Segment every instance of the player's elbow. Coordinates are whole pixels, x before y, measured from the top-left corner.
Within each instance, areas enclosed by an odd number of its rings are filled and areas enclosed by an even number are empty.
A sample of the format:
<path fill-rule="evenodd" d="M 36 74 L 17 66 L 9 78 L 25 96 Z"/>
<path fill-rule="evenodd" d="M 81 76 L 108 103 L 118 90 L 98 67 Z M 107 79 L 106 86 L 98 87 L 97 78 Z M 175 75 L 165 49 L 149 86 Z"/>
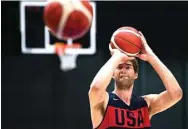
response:
<path fill-rule="evenodd" d="M 175 91 L 174 95 L 174 99 L 178 100 L 177 101 L 181 100 L 183 96 L 183 92 L 181 88 L 179 88 Z"/>
<path fill-rule="evenodd" d="M 90 85 L 89 94 L 93 92 L 97 92 L 99 90 L 99 86 L 95 83 L 93 83 Z"/>
<path fill-rule="evenodd" d="M 90 91 L 96 91 L 100 90 L 101 86 L 100 87 L 100 83 L 94 82 L 96 83 L 92 83 L 90 86 Z"/>
<path fill-rule="evenodd" d="M 178 96 L 179 100 L 182 99 L 183 95 L 183 92 L 181 88 L 178 90 Z"/>
<path fill-rule="evenodd" d="M 96 83 L 92 83 L 90 86 L 89 93 L 95 92 L 96 93 L 102 90 L 103 86 L 99 83 L 95 82 Z"/>

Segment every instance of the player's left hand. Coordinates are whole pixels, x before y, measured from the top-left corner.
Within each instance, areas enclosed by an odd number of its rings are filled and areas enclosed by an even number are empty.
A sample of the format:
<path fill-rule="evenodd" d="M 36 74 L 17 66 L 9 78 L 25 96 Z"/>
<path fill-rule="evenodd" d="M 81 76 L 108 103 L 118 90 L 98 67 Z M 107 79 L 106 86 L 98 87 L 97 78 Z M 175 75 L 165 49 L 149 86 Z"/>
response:
<path fill-rule="evenodd" d="M 141 40 L 142 41 L 143 47 L 140 54 L 139 54 L 136 56 L 142 60 L 147 61 L 151 58 L 151 57 L 155 55 L 147 43 L 147 42 L 144 36 L 141 31 L 139 31 Z"/>

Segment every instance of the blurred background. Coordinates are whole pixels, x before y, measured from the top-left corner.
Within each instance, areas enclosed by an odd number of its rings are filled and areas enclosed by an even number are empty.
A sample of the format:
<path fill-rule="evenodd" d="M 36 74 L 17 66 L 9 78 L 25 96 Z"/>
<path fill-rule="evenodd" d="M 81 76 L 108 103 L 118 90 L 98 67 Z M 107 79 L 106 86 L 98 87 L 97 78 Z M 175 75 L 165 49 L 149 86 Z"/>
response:
<path fill-rule="evenodd" d="M 110 58 L 110 54 L 108 50 L 108 45 L 113 32 L 120 27 L 125 26 L 132 26 L 143 32 L 150 46 L 163 63 L 170 69 L 177 79 L 181 86 L 184 92 L 183 99 L 171 108 L 159 114 L 155 115 L 152 119 L 152 129 L 188 129 L 188 44 L 188 12 L 188 2 L 125 2 L 127 1 L 118 2 L 96 1 L 96 44 L 97 46 L 96 53 L 92 55 L 80 55 L 77 59 L 77 68 L 67 72 L 60 70 L 60 61 L 57 55 L 53 54 L 23 54 L 21 51 L 20 14 L 20 2 L 2 1 L 2 25 L 1 23 L 2 31 L 1 51 L 2 57 L 2 78 L 1 93 L 2 97 L 1 102 L 1 119 L 2 129 L 92 129 L 88 96 L 89 86 L 95 75 L 105 62 Z M 160 79 L 148 62 L 139 61 L 140 65 L 139 77 L 136 82 L 134 90 L 137 94 L 142 95 L 152 93 L 159 93 L 165 89 Z M 27 26 L 33 28 L 39 28 L 45 24 L 41 21 L 35 19 L 40 16 L 31 15 L 28 21 L 32 23 Z M 31 36 L 35 34 L 34 40 L 44 41 L 44 35 L 35 29 L 28 34 Z M 29 11 L 40 14 L 42 10 L 37 8 L 33 8 Z M 108 88 L 108 91 L 113 90 L 113 81 Z M 37 45 L 33 41 L 33 46 Z"/>

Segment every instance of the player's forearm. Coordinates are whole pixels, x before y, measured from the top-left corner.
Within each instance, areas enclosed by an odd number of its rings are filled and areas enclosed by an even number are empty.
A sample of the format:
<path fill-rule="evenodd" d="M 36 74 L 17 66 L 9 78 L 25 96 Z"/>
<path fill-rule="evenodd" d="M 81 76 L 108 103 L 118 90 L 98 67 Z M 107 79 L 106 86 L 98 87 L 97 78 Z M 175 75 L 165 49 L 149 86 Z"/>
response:
<path fill-rule="evenodd" d="M 119 62 L 122 60 L 117 56 L 119 55 L 115 56 L 117 55 L 113 55 L 106 63 L 99 71 L 93 80 L 90 87 L 93 88 L 101 90 L 106 90 L 106 89 L 110 82 L 113 75 L 114 70 L 116 69 L 119 64 Z"/>
<path fill-rule="evenodd" d="M 182 90 L 180 86 L 179 85 L 179 84 L 174 76 L 168 68 L 161 62 L 157 56 L 153 55 L 149 60 L 149 62 L 158 74 L 160 77 L 167 91 L 170 95 L 171 96 L 175 99 L 180 99 L 182 96 Z"/>

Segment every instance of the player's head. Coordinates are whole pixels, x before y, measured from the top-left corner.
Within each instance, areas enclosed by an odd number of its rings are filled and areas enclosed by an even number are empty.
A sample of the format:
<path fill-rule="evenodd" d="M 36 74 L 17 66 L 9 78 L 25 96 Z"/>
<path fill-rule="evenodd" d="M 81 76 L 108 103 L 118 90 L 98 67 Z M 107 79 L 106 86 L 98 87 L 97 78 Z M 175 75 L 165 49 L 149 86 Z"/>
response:
<path fill-rule="evenodd" d="M 114 76 L 113 74 L 116 84 L 117 88 L 120 89 L 125 89 L 129 88 L 134 84 L 134 80 L 137 79 L 138 75 L 139 65 L 138 66 L 138 61 L 135 59 L 128 61 L 118 65 L 119 66 L 115 69 L 114 74 Z"/>

